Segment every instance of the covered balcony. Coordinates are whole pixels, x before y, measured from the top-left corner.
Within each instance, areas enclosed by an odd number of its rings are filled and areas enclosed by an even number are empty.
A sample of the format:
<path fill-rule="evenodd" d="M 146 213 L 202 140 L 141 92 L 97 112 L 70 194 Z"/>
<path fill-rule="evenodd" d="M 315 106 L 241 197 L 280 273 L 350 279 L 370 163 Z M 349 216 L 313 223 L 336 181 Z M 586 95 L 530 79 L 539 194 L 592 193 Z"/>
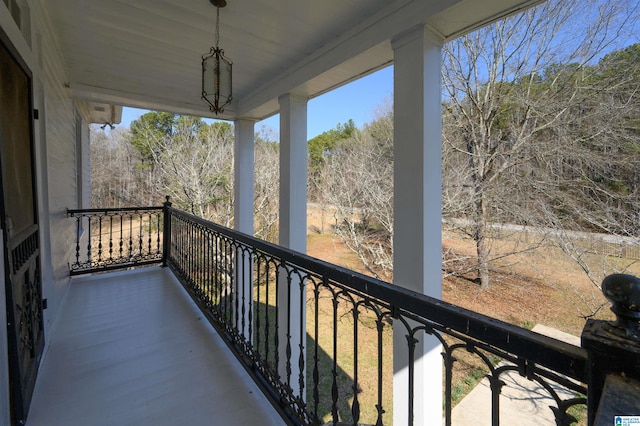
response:
<path fill-rule="evenodd" d="M 609 418 L 608 407 L 624 411 L 615 395 L 634 385 L 638 378 L 638 280 L 619 276 L 611 282 L 618 324 L 587 323 L 581 348 L 442 302 L 441 49 L 444 42 L 539 3 L 534 0 L 230 1 L 221 12 L 220 43 L 233 63 L 233 101 L 221 112 L 213 113 L 202 100 L 202 57 L 215 41 L 215 7 L 207 0 L 3 0 L 0 4 L 0 139 L 3 199 L 0 207 L 2 270 L 6 282 L 0 294 L 0 315 L 7 323 L 0 330 L 0 424 L 366 424 L 427 425 L 452 424 L 452 375 L 458 358 L 467 353 L 481 361 L 488 372 L 491 392 L 482 409 L 496 426 L 500 421 L 505 375 L 513 373 L 536 385 L 550 407 L 547 412 L 554 424 L 570 424 L 581 410 L 590 425 Z M 394 283 L 386 283 L 306 256 L 307 100 L 389 65 L 394 64 Z M 117 125 L 122 105 L 234 121 L 234 229 L 227 229 L 172 208 L 169 200 L 162 206 L 113 209 L 90 205 L 89 124 Z M 254 238 L 254 124 L 278 113 L 280 120 L 279 246 Z"/>
<path fill-rule="evenodd" d="M 163 207 L 147 208 L 69 210 L 69 219 L 88 231 L 75 244 L 76 255 L 70 269 L 74 279 L 38 378 L 27 425 L 97 424 L 209 424 L 213 421 L 228 424 L 392 424 L 393 394 L 400 389 L 391 387 L 396 348 L 392 348 L 393 333 L 402 334 L 409 378 L 403 393 L 412 424 L 421 396 L 415 394 L 416 344 L 429 335 L 441 341 L 444 384 L 433 389 L 444 393 L 444 424 L 455 424 L 452 408 L 452 377 L 457 359 L 465 352 L 485 361 L 493 395 L 485 400 L 483 410 L 491 413 L 492 423 L 517 421 L 521 413 L 513 412 L 514 399 L 539 400 L 534 424 L 571 424 L 576 421 L 574 414 L 584 411 L 594 381 L 587 350 L 352 272 L 214 224 L 174 209 L 168 201 Z M 514 388 L 525 387 L 525 392 L 513 397 Z M 120 268 L 130 271 L 99 273 Z M 513 375 L 522 377 L 519 383 L 513 383 Z"/>

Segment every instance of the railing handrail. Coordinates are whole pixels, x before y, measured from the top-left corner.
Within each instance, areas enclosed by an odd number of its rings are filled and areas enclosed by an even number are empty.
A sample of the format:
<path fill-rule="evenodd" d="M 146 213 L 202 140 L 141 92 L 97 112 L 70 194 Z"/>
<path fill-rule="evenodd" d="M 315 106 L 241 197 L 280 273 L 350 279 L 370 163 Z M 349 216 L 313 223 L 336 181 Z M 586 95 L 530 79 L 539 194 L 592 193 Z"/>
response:
<path fill-rule="evenodd" d="M 254 237 L 236 230 L 230 229 L 185 212 L 170 207 L 168 210 L 187 217 L 192 221 L 226 235 L 242 243 L 280 258 L 282 262 L 286 262 L 327 278 L 349 288 L 380 300 L 405 313 L 426 319 L 439 324 L 450 330 L 459 332 L 509 353 L 515 354 L 512 348 L 517 347 L 519 353 L 526 353 L 527 360 L 584 383 L 587 383 L 587 351 L 579 347 L 505 322 L 396 285 L 391 284 L 362 274 Z"/>
<path fill-rule="evenodd" d="M 72 217 L 77 214 L 90 213 L 104 213 L 106 214 L 112 212 L 123 212 L 146 211 L 160 211 L 165 207 L 161 206 L 151 206 L 147 207 L 132 207 L 110 208 L 100 208 L 78 209 L 67 209 L 67 216 Z"/>

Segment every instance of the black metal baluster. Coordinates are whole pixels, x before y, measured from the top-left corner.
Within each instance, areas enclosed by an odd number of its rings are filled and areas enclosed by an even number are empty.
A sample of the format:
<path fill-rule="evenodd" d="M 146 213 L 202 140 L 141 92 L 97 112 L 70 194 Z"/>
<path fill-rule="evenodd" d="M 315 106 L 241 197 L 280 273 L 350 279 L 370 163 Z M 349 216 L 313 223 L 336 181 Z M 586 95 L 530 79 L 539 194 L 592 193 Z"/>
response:
<path fill-rule="evenodd" d="M 189 253 L 192 255 L 189 255 L 190 264 L 189 269 L 189 275 L 192 287 L 196 292 L 199 296 L 196 280 L 196 273 L 197 263 L 196 265 L 197 258 L 194 254 L 196 251 L 195 241 L 196 241 L 197 230 L 195 224 L 190 220 L 189 227 L 190 231 L 189 240 L 189 246 L 190 248 Z"/>
<path fill-rule="evenodd" d="M 268 364 L 270 352 L 270 316 L 268 313 L 269 306 L 270 278 L 270 269 L 271 263 L 265 259 L 265 326 L 265 352 Z M 277 354 L 278 342 L 276 337 L 275 344 L 275 353 L 273 358 L 275 363 L 275 368 L 277 372 Z M 275 305 L 275 309 L 276 319 L 278 314 L 277 307 L 277 299 Z M 277 323 L 276 326 L 277 329 Z"/>
<path fill-rule="evenodd" d="M 176 217 L 175 224 L 171 227 L 176 229 L 176 247 L 171 249 L 175 251 L 175 261 L 180 269 L 181 273 L 184 273 L 185 270 L 184 265 L 183 251 L 185 247 L 184 234 L 184 226 L 182 218 Z"/>
<path fill-rule="evenodd" d="M 249 291 L 249 294 L 247 296 L 248 301 L 246 306 L 249 308 L 248 316 L 248 340 L 249 344 L 253 344 L 253 296 L 252 298 L 253 290 L 253 258 L 249 250 L 243 250 L 243 256 L 247 255 L 246 263 L 248 270 L 245 272 L 249 275 L 244 279 L 248 280 L 246 287 Z"/>
<path fill-rule="evenodd" d="M 260 349 L 261 339 L 261 329 L 260 314 L 261 294 L 260 255 L 254 255 L 256 256 L 252 259 L 254 267 L 254 278 L 255 282 L 254 299 L 254 312 L 256 324 L 255 325 L 255 346 L 257 354 L 260 360 L 264 359 L 268 361 L 267 357 L 261 353 Z M 265 305 L 265 311 L 266 309 L 266 303 Z"/>
<path fill-rule="evenodd" d="M 234 245 L 235 262 L 235 266 L 236 270 L 234 274 L 234 278 L 236 282 L 236 287 L 238 294 L 238 302 L 237 303 L 239 307 L 239 335 L 242 336 L 244 342 L 245 324 L 245 306 L 244 269 L 243 256 L 240 255 L 240 248 Z"/>
<path fill-rule="evenodd" d="M 412 426 L 414 421 L 414 400 L 415 378 L 415 349 L 416 345 L 419 341 L 413 336 L 413 333 L 411 333 L 406 336 L 408 344 L 409 353 L 408 354 L 409 359 L 408 370 L 408 416 L 408 422 L 409 426 Z"/>
<path fill-rule="evenodd" d="M 203 294 L 204 292 L 202 287 L 200 278 L 201 264 L 201 253 L 199 248 L 199 244 L 201 232 L 200 226 L 194 223 L 193 228 L 193 249 L 192 254 L 194 266 L 193 271 L 193 275 L 194 285 L 197 291 L 201 298 L 203 298 Z"/>
<path fill-rule="evenodd" d="M 113 262 L 113 215 L 109 215 L 109 263 L 112 264 Z"/>
<path fill-rule="evenodd" d="M 230 281 L 230 285 L 229 287 L 232 294 L 232 305 L 231 307 L 233 316 L 230 320 L 231 324 L 239 337 L 241 334 L 241 293 L 240 272 L 237 268 L 239 264 L 239 260 L 237 254 L 237 248 L 234 241 L 230 239 L 226 239 L 227 249 L 227 254 L 229 257 L 229 270 L 228 277 Z"/>
<path fill-rule="evenodd" d="M 92 261 L 92 253 L 91 240 L 92 236 L 91 227 L 91 215 L 89 215 L 88 218 L 88 229 L 87 250 L 87 261 L 88 265 L 91 265 Z"/>
<path fill-rule="evenodd" d="M 181 221 L 179 216 L 172 214 L 171 219 L 170 217 L 171 222 L 169 226 L 172 234 L 170 243 L 171 247 L 169 248 L 170 256 L 167 260 L 173 265 L 181 271 L 181 247 L 183 247 L 182 243 L 181 232 Z"/>
<path fill-rule="evenodd" d="M 489 376 L 491 393 L 492 395 L 492 426 L 499 426 L 500 420 L 499 405 L 501 390 L 504 384 L 505 383 L 500 380 L 498 372 L 495 372 Z"/>
<path fill-rule="evenodd" d="M 200 261 L 199 266 L 199 286 L 202 292 L 204 300 L 208 303 L 209 297 L 207 290 L 206 283 L 206 253 L 203 249 L 205 238 L 206 232 L 203 226 L 199 229 L 198 252 Z"/>
<path fill-rule="evenodd" d="M 76 261 L 74 265 L 75 266 L 79 267 L 80 265 L 80 235 L 82 215 L 76 216 Z"/>
<path fill-rule="evenodd" d="M 291 320 L 291 283 L 292 285 L 291 278 L 292 279 L 290 271 L 287 270 L 287 290 L 286 288 L 287 296 L 287 305 L 286 310 L 287 314 L 286 319 L 287 324 L 286 335 L 286 351 L 285 353 L 286 357 L 285 362 L 286 382 L 287 386 L 291 389 L 291 376 L 292 372 L 291 363 L 292 350 L 291 345 Z"/>
<path fill-rule="evenodd" d="M 148 245 L 147 258 L 148 256 L 149 258 L 152 253 L 152 231 L 153 219 L 152 221 L 153 216 L 149 213 L 148 215 L 147 213 L 148 221 Z"/>
<path fill-rule="evenodd" d="M 184 218 L 181 218 L 175 221 L 178 228 L 178 233 L 180 240 L 180 246 L 176 248 L 177 255 L 176 258 L 180 265 L 180 271 L 183 275 L 187 273 L 187 260 L 185 256 L 185 250 L 188 250 L 187 243 L 187 225 L 184 220 Z"/>
<path fill-rule="evenodd" d="M 188 279 L 189 284 L 192 289 L 195 290 L 193 283 L 192 271 L 193 269 L 193 256 L 190 256 L 189 253 L 193 253 L 193 222 L 189 221 L 185 223 L 185 227 L 187 232 L 185 234 L 185 238 L 187 250 L 186 250 L 184 255 L 186 258 L 186 272 Z"/>
<path fill-rule="evenodd" d="M 333 297 L 333 354 L 332 361 L 333 359 L 332 378 L 332 419 L 334 423 L 338 423 L 339 419 L 338 412 L 338 407 L 337 405 L 339 396 L 338 383 L 338 364 L 337 366 L 338 358 L 337 350 L 338 344 L 337 340 L 338 338 L 338 304 L 339 302 L 336 295 L 332 291 Z"/>
<path fill-rule="evenodd" d="M 120 228 L 119 249 L 119 256 L 118 261 L 122 261 L 123 258 L 124 244 L 123 227 L 124 229 L 123 214 L 119 215 L 120 223 Z"/>
<path fill-rule="evenodd" d="M 139 250 L 138 257 L 142 259 L 143 253 L 143 213 L 139 211 L 139 217 L 138 232 L 139 232 L 138 236 Z"/>
<path fill-rule="evenodd" d="M 237 254 L 237 249 L 233 243 L 229 241 L 229 253 L 231 257 L 231 264 L 233 269 L 231 273 L 231 287 L 234 293 L 234 320 L 233 324 L 239 336 L 241 336 L 243 330 L 240 328 L 242 319 L 241 318 L 241 305 L 240 307 L 241 300 L 242 284 L 239 280 L 241 272 L 238 269 L 238 264 L 239 260 Z"/>
<path fill-rule="evenodd" d="M 173 227 L 176 231 L 176 247 L 171 249 L 176 252 L 175 260 L 182 274 L 184 274 L 185 270 L 183 254 L 183 251 L 185 247 L 184 234 L 184 226 L 183 219 L 176 217 L 175 223 Z"/>
<path fill-rule="evenodd" d="M 451 426 L 452 422 L 452 393 L 453 367 L 456 360 L 453 354 L 453 348 L 443 351 L 443 360 L 445 371 L 445 426 Z"/>
<path fill-rule="evenodd" d="M 352 416 L 353 425 L 357 426 L 359 420 L 360 414 L 360 404 L 358 396 L 358 334 L 358 327 L 359 311 L 358 306 L 356 303 L 352 310 L 353 314 L 354 328 L 353 332 L 354 344 L 354 349 L 353 354 L 354 358 L 353 375 L 353 380 L 352 387 L 353 391 Z"/>
<path fill-rule="evenodd" d="M 189 224 L 186 220 L 182 220 L 182 232 L 183 244 L 181 252 L 181 261 L 183 270 L 189 286 L 191 285 L 191 281 L 188 276 L 189 268 L 189 264 L 188 253 L 190 250 L 189 236 L 190 230 Z"/>
<path fill-rule="evenodd" d="M 196 278 L 198 289 L 202 296 L 203 300 L 206 300 L 206 291 L 204 286 L 203 273 L 203 264 L 204 258 L 203 253 L 201 249 L 201 244 L 203 233 L 202 227 L 198 226 L 196 229 L 197 238 L 195 242 L 196 252 Z"/>
<path fill-rule="evenodd" d="M 215 232 L 211 232 L 211 248 L 213 259 L 213 289 L 214 297 L 216 308 L 216 313 L 220 318 L 222 314 L 221 306 L 222 298 L 222 292 L 220 286 L 220 259 L 218 251 L 218 238 Z"/>
<path fill-rule="evenodd" d="M 131 213 L 129 216 L 128 214 L 129 222 L 129 249 L 128 258 L 131 259 L 133 255 L 133 232 L 132 228 L 133 216 Z"/>
<path fill-rule="evenodd" d="M 210 246 L 210 232 L 208 229 L 204 237 L 204 241 L 205 245 L 204 249 L 205 269 L 205 286 L 207 297 L 207 305 L 210 310 L 213 305 L 213 301 L 211 291 L 211 277 L 210 273 L 211 269 Z"/>
<path fill-rule="evenodd" d="M 235 274 L 235 267 L 236 256 L 234 256 L 233 244 L 230 240 L 225 238 L 226 252 L 228 259 L 228 267 L 227 271 L 228 287 L 231 294 L 231 303 L 230 308 L 232 316 L 229 320 L 230 325 L 237 335 L 239 331 L 238 327 L 239 325 L 239 296 Z"/>
<path fill-rule="evenodd" d="M 217 310 L 222 321 L 225 315 L 224 311 L 225 295 L 224 290 L 223 275 L 222 271 L 224 268 L 223 262 L 224 260 L 222 256 L 219 236 L 216 231 L 213 235 L 215 271 L 215 282 Z"/>
<path fill-rule="evenodd" d="M 190 268 L 189 277 L 190 275 L 192 285 L 197 294 L 201 297 L 197 281 L 197 255 L 193 255 L 197 253 L 197 248 L 196 244 L 197 238 L 197 225 L 191 221 L 190 226 L 191 233 L 190 234 L 190 251 L 191 255 L 189 256 L 190 260 Z"/>
<path fill-rule="evenodd" d="M 105 217 L 101 215 L 99 216 L 98 217 L 98 264 L 99 266 L 102 262 L 102 221 Z"/>
<path fill-rule="evenodd" d="M 198 243 L 199 243 L 201 231 L 200 226 L 194 223 L 193 228 L 193 249 L 192 253 L 193 261 L 193 275 L 194 285 L 198 293 L 202 299 L 204 299 L 203 294 L 204 292 L 202 287 L 200 278 L 201 264 L 201 255 Z"/>
<path fill-rule="evenodd" d="M 210 296 L 208 290 L 207 270 L 208 270 L 206 246 L 207 244 L 207 231 L 203 226 L 200 230 L 199 248 L 198 248 L 200 256 L 200 286 L 202 290 L 203 296 L 206 306 L 209 306 L 210 302 Z"/>
<path fill-rule="evenodd" d="M 191 258 L 189 255 L 192 249 L 191 244 L 191 239 L 190 239 L 192 231 L 191 222 L 184 220 L 183 223 L 183 233 L 184 243 L 182 257 L 183 266 L 185 274 L 187 279 L 188 284 L 192 289 L 192 281 L 190 276 Z"/>
<path fill-rule="evenodd" d="M 230 320 L 231 313 L 229 307 L 229 300 L 230 296 L 228 286 L 227 277 L 227 265 L 226 246 L 221 238 L 219 240 L 220 247 L 221 265 L 221 289 L 223 296 L 223 310 L 225 323 Z"/>
<path fill-rule="evenodd" d="M 224 241 L 220 235 L 217 235 L 219 248 L 220 264 L 219 275 L 220 273 L 220 289 L 222 296 L 221 302 L 223 308 L 225 325 L 225 327 L 230 319 L 231 313 L 229 307 L 230 300 L 229 302 L 230 295 L 228 287 L 227 276 L 227 265 L 228 259 L 226 255 L 226 246 Z"/>
<path fill-rule="evenodd" d="M 305 317 L 304 313 L 306 308 L 306 302 L 305 304 L 306 294 L 305 290 L 306 282 L 306 277 L 299 277 L 299 287 L 300 291 L 299 302 L 300 309 L 299 328 L 299 352 L 298 361 L 299 375 L 298 379 L 299 393 L 301 399 L 304 394 L 305 386 L 305 352 L 306 330 Z"/>
<path fill-rule="evenodd" d="M 163 214 L 157 212 L 156 217 L 157 228 L 156 235 L 156 249 L 155 251 L 156 255 L 160 254 L 161 252 L 161 231 L 163 234 L 162 226 L 163 228 L 164 218 Z M 163 239 L 165 237 L 169 237 L 169 235 L 163 235 Z"/>
<path fill-rule="evenodd" d="M 102 263 L 102 246 L 103 248 L 102 241 L 102 228 L 103 216 L 99 216 L 98 221 L 98 263 Z"/>
<path fill-rule="evenodd" d="M 197 286 L 203 300 L 205 303 L 207 299 L 206 290 L 204 279 L 204 253 L 202 249 L 202 244 L 204 231 L 201 226 L 197 226 L 196 229 L 197 238 L 195 242 L 196 252 L 196 278 Z"/>
<path fill-rule="evenodd" d="M 278 381 L 281 381 L 282 379 L 280 375 L 280 364 L 279 366 L 280 358 L 280 323 L 279 319 L 280 313 L 280 299 L 279 301 L 281 291 L 280 286 L 280 279 L 279 275 L 281 266 L 275 266 L 274 276 L 275 288 L 275 297 L 274 338 L 274 368 L 276 372 Z"/>
<path fill-rule="evenodd" d="M 320 398 L 319 393 L 319 360 L 318 356 L 319 338 L 319 307 L 320 287 L 318 283 L 314 281 L 314 339 L 314 346 L 313 388 L 313 398 L 314 402 L 313 417 L 319 424 L 320 422 L 318 410 L 319 410 L 319 402 Z M 328 280 L 325 275 L 322 282 L 324 286 L 328 286 Z"/>
<path fill-rule="evenodd" d="M 185 237 L 186 244 L 187 250 L 185 253 L 186 259 L 186 273 L 190 287 L 195 290 L 193 283 L 192 272 L 193 260 L 193 256 L 188 256 L 188 253 L 193 253 L 193 248 L 192 244 L 193 236 L 193 225 L 190 221 L 185 223 L 187 230 Z"/>
<path fill-rule="evenodd" d="M 219 274 L 220 263 L 219 262 L 219 256 L 217 236 L 214 232 L 211 236 L 212 240 L 213 261 L 214 265 L 213 273 L 214 285 L 214 298 L 216 305 L 216 310 L 219 316 L 221 314 L 221 310 L 222 292 L 220 287 Z"/>
<path fill-rule="evenodd" d="M 383 415 L 385 411 L 383 405 L 383 333 L 384 329 L 383 314 L 377 312 L 376 328 L 377 326 L 377 345 L 378 367 L 378 380 L 377 393 L 378 403 L 376 404 L 377 416 L 376 426 L 383 426 Z"/>

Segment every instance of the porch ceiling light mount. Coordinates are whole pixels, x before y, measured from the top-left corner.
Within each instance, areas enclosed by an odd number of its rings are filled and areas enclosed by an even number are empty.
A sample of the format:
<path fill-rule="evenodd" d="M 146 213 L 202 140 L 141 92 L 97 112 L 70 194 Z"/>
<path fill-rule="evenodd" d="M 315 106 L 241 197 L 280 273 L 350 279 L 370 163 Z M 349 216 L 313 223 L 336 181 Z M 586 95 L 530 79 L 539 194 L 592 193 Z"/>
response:
<path fill-rule="evenodd" d="M 210 48 L 210 52 L 202 56 L 202 98 L 209 106 L 210 111 L 217 115 L 224 112 L 224 108 L 232 102 L 232 62 L 224 56 L 224 50 L 219 47 L 220 32 L 219 31 L 219 24 L 220 8 L 227 6 L 225 0 L 210 0 L 211 4 L 217 8 L 215 38 L 215 46 Z"/>

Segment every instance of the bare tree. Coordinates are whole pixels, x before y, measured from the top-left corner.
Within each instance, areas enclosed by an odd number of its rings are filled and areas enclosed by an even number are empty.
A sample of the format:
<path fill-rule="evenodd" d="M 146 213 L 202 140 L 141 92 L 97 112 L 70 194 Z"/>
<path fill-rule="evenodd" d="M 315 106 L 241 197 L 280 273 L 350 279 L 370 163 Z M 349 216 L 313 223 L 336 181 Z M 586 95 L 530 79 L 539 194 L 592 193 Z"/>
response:
<path fill-rule="evenodd" d="M 552 235 L 557 246 L 579 266 L 594 286 L 599 288 L 605 275 L 617 272 L 625 272 L 640 260 L 637 248 L 640 244 L 637 213 L 640 208 L 640 182 L 638 178 L 638 168 L 640 161 L 640 44 L 635 44 L 624 49 L 610 53 L 588 70 L 588 77 L 580 80 L 581 90 L 587 94 L 579 107 L 572 108 L 566 113 L 571 117 L 566 128 L 560 127 L 556 137 L 566 149 L 561 152 L 538 152 L 537 162 L 552 178 L 540 186 L 550 201 L 543 206 L 547 225 L 557 230 Z M 602 300 L 594 300 L 576 291 L 581 308 L 581 316 L 588 317 L 594 315 L 602 306 Z"/>
<path fill-rule="evenodd" d="M 346 246 L 358 255 L 367 270 L 374 276 L 390 279 L 392 274 L 393 204 L 393 167 L 392 130 L 393 117 L 391 109 L 384 109 L 376 120 L 360 132 L 355 132 L 355 137 L 338 142 L 325 159 L 321 178 L 322 184 L 327 190 L 323 191 L 324 196 L 334 211 L 336 233 L 345 242 Z"/>
<path fill-rule="evenodd" d="M 91 127 L 90 159 L 91 165 L 91 205 L 95 207 L 117 207 L 150 204 L 157 199 L 153 194 L 150 171 L 140 166 L 141 160 L 139 153 L 128 141 L 130 135 L 127 128 L 116 128 L 107 133 L 97 127 Z"/>
<path fill-rule="evenodd" d="M 170 134 L 160 134 L 144 127 L 137 129 L 142 136 L 147 132 L 148 138 L 140 137 L 141 143 L 148 144 L 147 151 L 151 153 L 154 165 L 155 186 L 161 192 L 170 196 L 176 205 L 189 211 L 195 215 L 211 220 L 226 226 L 231 226 L 233 222 L 233 137 L 231 124 L 223 123 L 214 123 L 210 126 L 189 117 L 180 117 Z"/>
<path fill-rule="evenodd" d="M 599 55 L 611 48 L 617 37 L 616 29 L 627 19 L 627 2 L 599 2 L 588 9 L 575 0 L 551 0 L 523 13 L 498 22 L 446 44 L 443 50 L 444 63 L 442 76 L 445 89 L 445 129 L 450 129 L 444 136 L 447 155 L 454 157 L 458 175 L 457 188 L 447 185 L 444 201 L 454 199 L 463 204 L 449 203 L 444 206 L 459 212 L 464 211 L 472 223 L 471 234 L 476 243 L 478 280 L 484 288 L 490 286 L 489 271 L 491 251 L 488 229 L 490 218 L 500 216 L 525 223 L 533 218 L 532 212 L 543 196 L 538 191 L 537 176 L 530 167 L 531 161 L 541 150 L 553 149 L 559 129 L 568 129 L 572 118 L 570 112 L 585 101 L 580 82 L 587 78 L 587 66 Z M 515 208 L 522 205 L 530 207 L 525 209 Z"/>
<path fill-rule="evenodd" d="M 279 192 L 279 145 L 277 142 L 272 130 L 263 126 L 256 135 L 255 140 L 255 194 L 254 201 L 255 235 L 259 238 L 273 242 L 277 242 L 278 236 Z"/>

